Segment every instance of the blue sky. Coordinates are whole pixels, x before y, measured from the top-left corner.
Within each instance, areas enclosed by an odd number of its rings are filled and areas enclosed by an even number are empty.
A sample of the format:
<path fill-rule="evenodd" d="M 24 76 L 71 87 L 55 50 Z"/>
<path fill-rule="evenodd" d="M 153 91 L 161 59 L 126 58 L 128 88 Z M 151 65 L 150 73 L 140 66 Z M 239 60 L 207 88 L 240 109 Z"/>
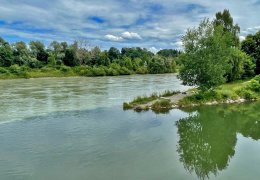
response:
<path fill-rule="evenodd" d="M 44 0 L 0 0 L 0 36 L 6 40 L 11 42 L 22 41 L 28 42 L 32 40 L 38 40 L 42 41 L 47 45 L 54 40 L 72 43 L 74 39 L 81 37 L 87 38 L 94 45 L 100 46 L 104 50 L 112 46 L 120 49 L 123 47 L 139 47 L 146 48 L 154 52 L 166 48 L 181 48 L 181 37 L 187 29 L 198 25 L 201 20 L 205 17 L 213 19 L 216 12 L 229 9 L 234 20 L 234 22 L 239 24 L 241 28 L 240 38 L 243 39 L 249 33 L 254 33 L 260 29 L 260 0 L 198 0 L 194 1 L 190 0 Z"/>

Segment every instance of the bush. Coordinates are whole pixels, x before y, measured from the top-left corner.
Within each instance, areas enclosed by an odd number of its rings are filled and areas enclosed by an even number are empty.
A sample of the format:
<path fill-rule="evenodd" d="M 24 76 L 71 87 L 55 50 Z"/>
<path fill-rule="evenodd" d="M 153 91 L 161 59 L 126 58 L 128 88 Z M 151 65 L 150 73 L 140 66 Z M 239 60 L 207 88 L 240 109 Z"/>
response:
<path fill-rule="evenodd" d="M 243 95 L 243 97 L 247 100 L 256 99 L 256 95 L 251 91 L 250 90 L 246 90 Z"/>
<path fill-rule="evenodd" d="M 260 75 L 258 75 L 253 78 L 253 79 L 259 82 L 260 82 Z"/>
<path fill-rule="evenodd" d="M 255 94 L 255 93 L 248 89 L 244 88 L 239 88 L 241 89 L 236 90 L 236 94 L 241 97 L 245 98 L 247 100 L 256 99 L 257 98 Z"/>
<path fill-rule="evenodd" d="M 119 75 L 118 71 L 114 69 L 111 67 L 108 69 L 108 74 L 107 75 L 111 76 L 115 76 Z"/>
<path fill-rule="evenodd" d="M 8 70 L 2 67 L 0 67 L 0 73 L 7 73 L 8 71 Z"/>
<path fill-rule="evenodd" d="M 247 88 L 248 89 L 253 91 L 258 92 L 260 91 L 260 85 L 259 81 L 258 81 L 254 79 L 253 78 Z"/>
<path fill-rule="evenodd" d="M 126 110 L 134 108 L 132 107 L 134 106 L 132 106 L 129 104 L 125 102 L 123 104 L 123 109 Z"/>
<path fill-rule="evenodd" d="M 170 100 L 163 100 L 159 101 L 156 101 L 152 106 L 153 109 L 168 108 L 172 107 L 171 106 Z"/>
<path fill-rule="evenodd" d="M 30 68 L 41 68 L 43 65 L 41 61 L 39 61 L 35 58 L 31 58 L 30 57 L 29 62 L 28 64 Z"/>
<path fill-rule="evenodd" d="M 53 71 L 53 68 L 49 67 L 46 67 L 46 66 L 40 69 L 42 70 L 40 71 L 44 72 L 48 72 Z"/>
<path fill-rule="evenodd" d="M 63 65 L 65 66 L 61 66 L 60 68 L 60 72 L 61 71 L 65 73 L 71 71 L 71 68 L 67 66 Z M 42 69 L 43 69 L 43 68 L 42 67 Z"/>
<path fill-rule="evenodd" d="M 30 71 L 31 69 L 31 68 L 25 65 L 23 65 L 20 67 L 20 71 Z"/>
<path fill-rule="evenodd" d="M 147 74 L 148 72 L 145 68 L 139 67 L 138 67 L 136 71 L 137 74 Z"/>
<path fill-rule="evenodd" d="M 20 72 L 20 68 L 19 65 L 16 64 L 9 67 L 11 73 L 16 73 L 16 74 Z"/>
<path fill-rule="evenodd" d="M 120 70 L 120 74 L 123 75 L 128 75 L 132 74 L 130 70 L 125 67 L 122 67 Z"/>
<path fill-rule="evenodd" d="M 103 68 L 95 67 L 93 69 L 93 75 L 96 76 L 105 76 L 106 74 L 106 73 Z"/>

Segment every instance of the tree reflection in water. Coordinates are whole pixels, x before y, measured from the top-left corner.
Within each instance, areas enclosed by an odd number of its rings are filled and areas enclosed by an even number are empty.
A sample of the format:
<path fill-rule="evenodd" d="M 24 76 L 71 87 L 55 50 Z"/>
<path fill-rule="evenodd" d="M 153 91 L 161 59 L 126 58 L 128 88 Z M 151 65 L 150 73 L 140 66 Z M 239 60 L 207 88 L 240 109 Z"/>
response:
<path fill-rule="evenodd" d="M 237 133 L 241 133 L 245 137 L 250 137 L 255 140 L 260 139 L 260 102 L 255 103 L 250 103 L 227 106 L 203 107 L 195 109 L 197 111 L 197 115 L 192 115 L 186 118 L 183 118 L 176 122 L 176 126 L 178 127 L 178 131 L 179 139 L 177 152 L 180 154 L 180 162 L 184 163 L 184 168 L 191 173 L 195 172 L 198 178 L 203 179 L 208 179 L 211 173 L 217 176 L 218 172 L 227 168 L 230 160 L 235 154 L 235 148 L 237 140 Z"/>

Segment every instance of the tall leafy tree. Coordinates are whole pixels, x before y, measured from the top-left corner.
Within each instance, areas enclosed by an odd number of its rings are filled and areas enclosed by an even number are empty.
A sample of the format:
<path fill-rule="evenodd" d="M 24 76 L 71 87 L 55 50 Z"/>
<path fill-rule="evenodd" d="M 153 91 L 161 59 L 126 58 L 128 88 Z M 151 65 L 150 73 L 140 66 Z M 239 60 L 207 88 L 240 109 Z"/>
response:
<path fill-rule="evenodd" d="M 45 49 L 45 45 L 42 42 L 38 41 L 31 41 L 29 44 L 31 51 L 32 58 L 33 57 L 37 58 L 37 60 L 38 60 L 46 64 L 47 64 L 47 62 L 48 54 Z"/>
<path fill-rule="evenodd" d="M 256 67 L 255 72 L 257 75 L 260 74 L 260 31 L 258 31 L 255 35 L 249 34 L 243 42 L 242 40 L 241 47 L 242 51 L 243 51 L 252 58 L 254 63 L 255 63 Z"/>
<path fill-rule="evenodd" d="M 216 20 L 215 18 L 214 23 L 215 27 L 217 27 L 221 25 L 223 28 L 223 33 L 231 33 L 232 35 L 232 45 L 238 47 L 239 45 L 239 40 L 238 33 L 240 33 L 240 26 L 239 28 L 238 24 L 234 24 L 233 19 L 230 14 L 229 10 L 226 9 L 222 12 L 217 12 L 216 15 Z"/>
<path fill-rule="evenodd" d="M 232 47 L 232 38 L 233 36 L 229 33 L 223 33 L 223 26 L 219 26 L 215 27 L 213 22 L 209 21 L 209 19 L 204 19 L 200 24 L 198 28 L 188 29 L 185 36 L 183 36 L 182 40 L 184 45 L 184 49 L 185 53 L 180 55 L 179 59 L 180 58 L 183 64 L 182 68 L 180 70 L 179 76 L 185 85 L 198 86 L 200 90 L 204 91 L 218 86 L 226 81 L 225 74 L 230 71 L 231 67 L 229 63 L 228 64 L 231 49 Z"/>
<path fill-rule="evenodd" d="M 13 63 L 13 52 L 11 48 L 11 47 L 8 42 L 7 42 L 2 38 L 0 36 L 0 67 L 8 67 L 12 65 Z"/>

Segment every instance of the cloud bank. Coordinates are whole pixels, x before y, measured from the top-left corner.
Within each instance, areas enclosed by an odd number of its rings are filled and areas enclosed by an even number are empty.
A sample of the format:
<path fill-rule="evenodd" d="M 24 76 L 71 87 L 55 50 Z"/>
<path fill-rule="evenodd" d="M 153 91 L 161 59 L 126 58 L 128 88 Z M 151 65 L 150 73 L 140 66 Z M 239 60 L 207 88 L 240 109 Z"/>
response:
<path fill-rule="evenodd" d="M 119 0 L 100 0 L 96 1 L 88 0 L 48 0 L 44 1 L 28 0 L 2 0 L 0 8 L 0 36 L 11 42 L 20 41 L 41 40 L 47 45 L 53 40 L 73 42 L 73 40 L 79 37 L 83 37 L 87 38 L 94 44 L 107 49 L 112 46 L 117 48 L 126 47 L 139 47 L 150 48 L 155 51 L 161 48 L 181 48 L 180 39 L 187 29 L 198 25 L 201 20 L 205 17 L 214 18 L 216 12 L 229 9 L 234 20 L 241 28 L 240 40 L 248 34 L 257 32 L 260 28 L 260 24 L 259 20 L 260 14 L 260 2 L 256 0 L 241 1 L 243 0 L 217 0 L 199 0 L 195 1 L 191 0 L 131 0 L 127 1 Z"/>

